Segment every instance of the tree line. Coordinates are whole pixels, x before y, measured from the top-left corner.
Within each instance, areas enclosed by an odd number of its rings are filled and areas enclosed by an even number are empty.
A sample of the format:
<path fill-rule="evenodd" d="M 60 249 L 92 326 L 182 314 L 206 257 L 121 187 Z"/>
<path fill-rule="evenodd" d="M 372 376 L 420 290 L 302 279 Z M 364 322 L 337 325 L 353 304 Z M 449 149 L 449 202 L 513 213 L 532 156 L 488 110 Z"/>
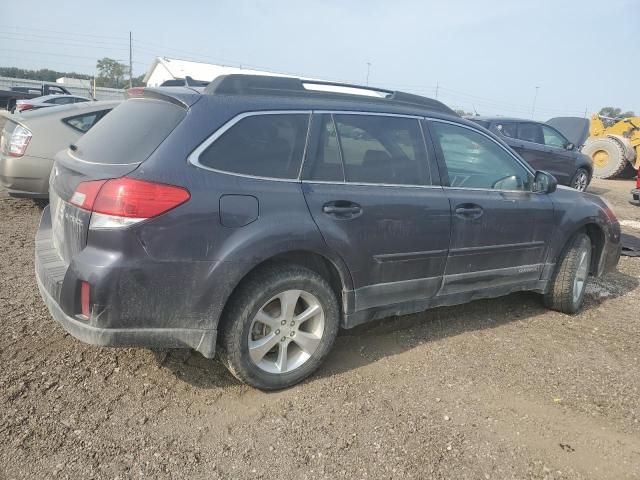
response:
<path fill-rule="evenodd" d="M 106 57 L 97 61 L 96 66 L 96 74 L 95 79 L 97 87 L 118 88 L 127 88 L 129 85 L 129 68 L 128 66 L 113 59 Z M 94 76 L 75 72 L 66 72 L 47 69 L 26 69 L 14 67 L 0 67 L 0 76 L 12 78 L 18 78 L 35 80 L 52 83 L 55 83 L 56 79 L 66 77 L 93 81 Z M 132 78 L 133 86 L 144 86 L 143 78 L 144 74 Z"/>

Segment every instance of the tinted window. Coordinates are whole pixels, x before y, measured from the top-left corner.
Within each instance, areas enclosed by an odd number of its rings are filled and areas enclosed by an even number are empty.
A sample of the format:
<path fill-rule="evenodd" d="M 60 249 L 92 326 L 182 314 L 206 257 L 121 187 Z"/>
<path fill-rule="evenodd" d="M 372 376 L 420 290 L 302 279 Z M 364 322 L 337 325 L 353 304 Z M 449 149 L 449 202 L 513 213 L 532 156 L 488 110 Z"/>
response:
<path fill-rule="evenodd" d="M 494 141 L 483 135 L 470 129 L 446 123 L 432 122 L 435 139 L 441 149 L 448 172 L 450 187 L 510 190 L 529 190 L 529 174 L 516 160 Z"/>
<path fill-rule="evenodd" d="M 545 145 L 560 148 L 565 148 L 569 142 L 557 131 L 547 126 L 542 125 L 542 128 L 544 137 L 544 141 Z"/>
<path fill-rule="evenodd" d="M 331 115 L 324 115 L 319 116 L 321 123 L 319 136 L 315 159 L 311 159 L 311 167 L 309 171 L 309 178 L 314 180 L 333 181 L 344 182 L 344 174 L 337 134 L 335 128 L 335 124 Z"/>
<path fill-rule="evenodd" d="M 107 113 L 110 111 L 108 110 L 104 110 L 102 111 L 89 113 L 63 119 L 63 122 L 67 123 L 70 126 L 82 132 L 86 132 L 99 120 Z"/>
<path fill-rule="evenodd" d="M 199 157 L 199 164 L 222 171 L 266 177 L 294 179 L 298 177 L 305 145 L 309 118 L 309 114 L 263 114 L 246 117 L 239 121 L 212 143 Z"/>
<path fill-rule="evenodd" d="M 517 138 L 517 124 L 513 123 L 500 123 L 496 125 L 496 127 L 500 133 L 505 136 L 511 138 Z"/>
<path fill-rule="evenodd" d="M 57 105 L 61 105 L 74 103 L 74 98 L 72 97 L 63 97 L 59 98 L 55 98 L 51 100 L 53 101 L 49 101 L 49 103 L 53 103 Z"/>
<path fill-rule="evenodd" d="M 521 140 L 540 144 L 544 144 L 544 140 L 541 125 L 533 123 L 518 123 L 518 133 L 517 137 Z"/>
<path fill-rule="evenodd" d="M 418 120 L 414 119 L 386 116 L 352 115 L 334 115 L 335 122 L 341 149 L 346 181 L 351 182 L 415 185 L 431 184 L 427 168 L 427 157 L 421 130 Z"/>
<path fill-rule="evenodd" d="M 77 97 L 74 99 L 75 103 L 85 102 L 89 101 L 88 99 L 84 98 Z"/>
<path fill-rule="evenodd" d="M 116 108 L 77 142 L 78 149 L 76 154 L 84 160 L 98 163 L 119 164 L 139 163 L 147 159 L 152 153 L 181 121 L 184 117 L 186 112 L 183 108 L 165 101 L 145 99 L 131 99 L 124 102 Z"/>

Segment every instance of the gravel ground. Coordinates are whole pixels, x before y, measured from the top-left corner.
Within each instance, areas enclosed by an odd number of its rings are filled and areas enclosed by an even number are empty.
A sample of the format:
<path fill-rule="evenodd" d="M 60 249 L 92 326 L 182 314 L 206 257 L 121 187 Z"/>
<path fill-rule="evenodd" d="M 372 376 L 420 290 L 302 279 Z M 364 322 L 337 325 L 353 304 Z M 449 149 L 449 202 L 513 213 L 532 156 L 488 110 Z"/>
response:
<path fill-rule="evenodd" d="M 574 317 L 544 310 L 537 295 L 525 293 L 378 322 L 342 333 L 326 364 L 306 382 L 283 392 L 266 393 L 241 385 L 217 362 L 185 350 L 108 349 L 85 345 L 66 334 L 50 317 L 38 295 L 33 272 L 33 237 L 41 211 L 32 201 L 12 199 L 0 192 L 0 446 L 0 478 L 227 478 L 366 479 L 389 478 L 480 479 L 525 479 L 640 478 L 640 279 L 640 258 L 622 258 L 617 272 L 590 284 L 584 310 Z M 626 220 L 625 230 L 640 235 L 640 209 L 627 204 L 631 181 L 597 181 L 591 189 L 615 202 L 619 218 Z"/>

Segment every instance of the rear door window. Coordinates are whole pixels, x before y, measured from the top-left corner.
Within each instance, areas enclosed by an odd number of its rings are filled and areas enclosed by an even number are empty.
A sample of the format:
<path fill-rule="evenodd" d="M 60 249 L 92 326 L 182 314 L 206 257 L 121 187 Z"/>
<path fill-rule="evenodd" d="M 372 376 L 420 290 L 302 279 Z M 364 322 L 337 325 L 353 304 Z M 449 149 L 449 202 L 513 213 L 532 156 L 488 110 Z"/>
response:
<path fill-rule="evenodd" d="M 284 114 L 262 114 L 252 115 L 241 119 L 227 130 L 202 152 L 198 158 L 198 163 L 202 166 L 226 172 L 272 178 L 293 179 L 298 178 L 304 152 L 310 115 L 306 113 L 288 113 Z"/>
<path fill-rule="evenodd" d="M 336 130 L 332 115 L 328 114 L 315 116 L 321 122 L 317 144 L 315 152 L 315 158 L 310 158 L 306 161 L 309 165 L 308 175 L 304 175 L 312 180 L 323 181 L 327 181 L 344 182 L 345 178 L 340 149 Z"/>
<path fill-rule="evenodd" d="M 186 113 L 185 109 L 167 101 L 147 99 L 130 99 L 122 103 L 94 127 L 76 143 L 77 149 L 75 155 L 86 161 L 107 164 L 131 164 L 140 163 L 148 158 L 182 120 Z"/>
<path fill-rule="evenodd" d="M 539 144 L 544 145 L 544 138 L 541 126 L 540 124 L 532 123 L 523 123 L 518 123 L 518 133 L 517 138 L 521 140 Z"/>
<path fill-rule="evenodd" d="M 335 114 L 334 119 L 344 166 L 346 182 L 407 185 L 430 185 L 431 181 L 428 170 L 426 147 L 418 119 L 388 116 Z"/>

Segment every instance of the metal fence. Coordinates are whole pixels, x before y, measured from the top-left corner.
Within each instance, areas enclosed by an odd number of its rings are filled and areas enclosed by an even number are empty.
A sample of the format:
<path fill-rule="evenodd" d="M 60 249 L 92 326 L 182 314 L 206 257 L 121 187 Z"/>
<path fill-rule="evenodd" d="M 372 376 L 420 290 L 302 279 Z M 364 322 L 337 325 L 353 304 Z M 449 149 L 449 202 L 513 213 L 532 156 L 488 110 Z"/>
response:
<path fill-rule="evenodd" d="M 43 83 L 52 84 L 52 82 L 46 82 L 35 80 L 4 77 L 0 77 L 0 88 L 7 89 L 14 86 L 29 86 L 40 87 Z M 120 89 L 107 88 L 103 87 L 96 87 L 96 99 L 101 100 L 124 99 L 124 90 Z M 68 90 L 72 94 L 91 98 L 93 95 L 93 90 L 88 81 L 87 82 L 87 86 L 83 87 L 79 86 L 71 86 L 64 84 L 54 84 L 56 85 L 61 86 Z"/>

